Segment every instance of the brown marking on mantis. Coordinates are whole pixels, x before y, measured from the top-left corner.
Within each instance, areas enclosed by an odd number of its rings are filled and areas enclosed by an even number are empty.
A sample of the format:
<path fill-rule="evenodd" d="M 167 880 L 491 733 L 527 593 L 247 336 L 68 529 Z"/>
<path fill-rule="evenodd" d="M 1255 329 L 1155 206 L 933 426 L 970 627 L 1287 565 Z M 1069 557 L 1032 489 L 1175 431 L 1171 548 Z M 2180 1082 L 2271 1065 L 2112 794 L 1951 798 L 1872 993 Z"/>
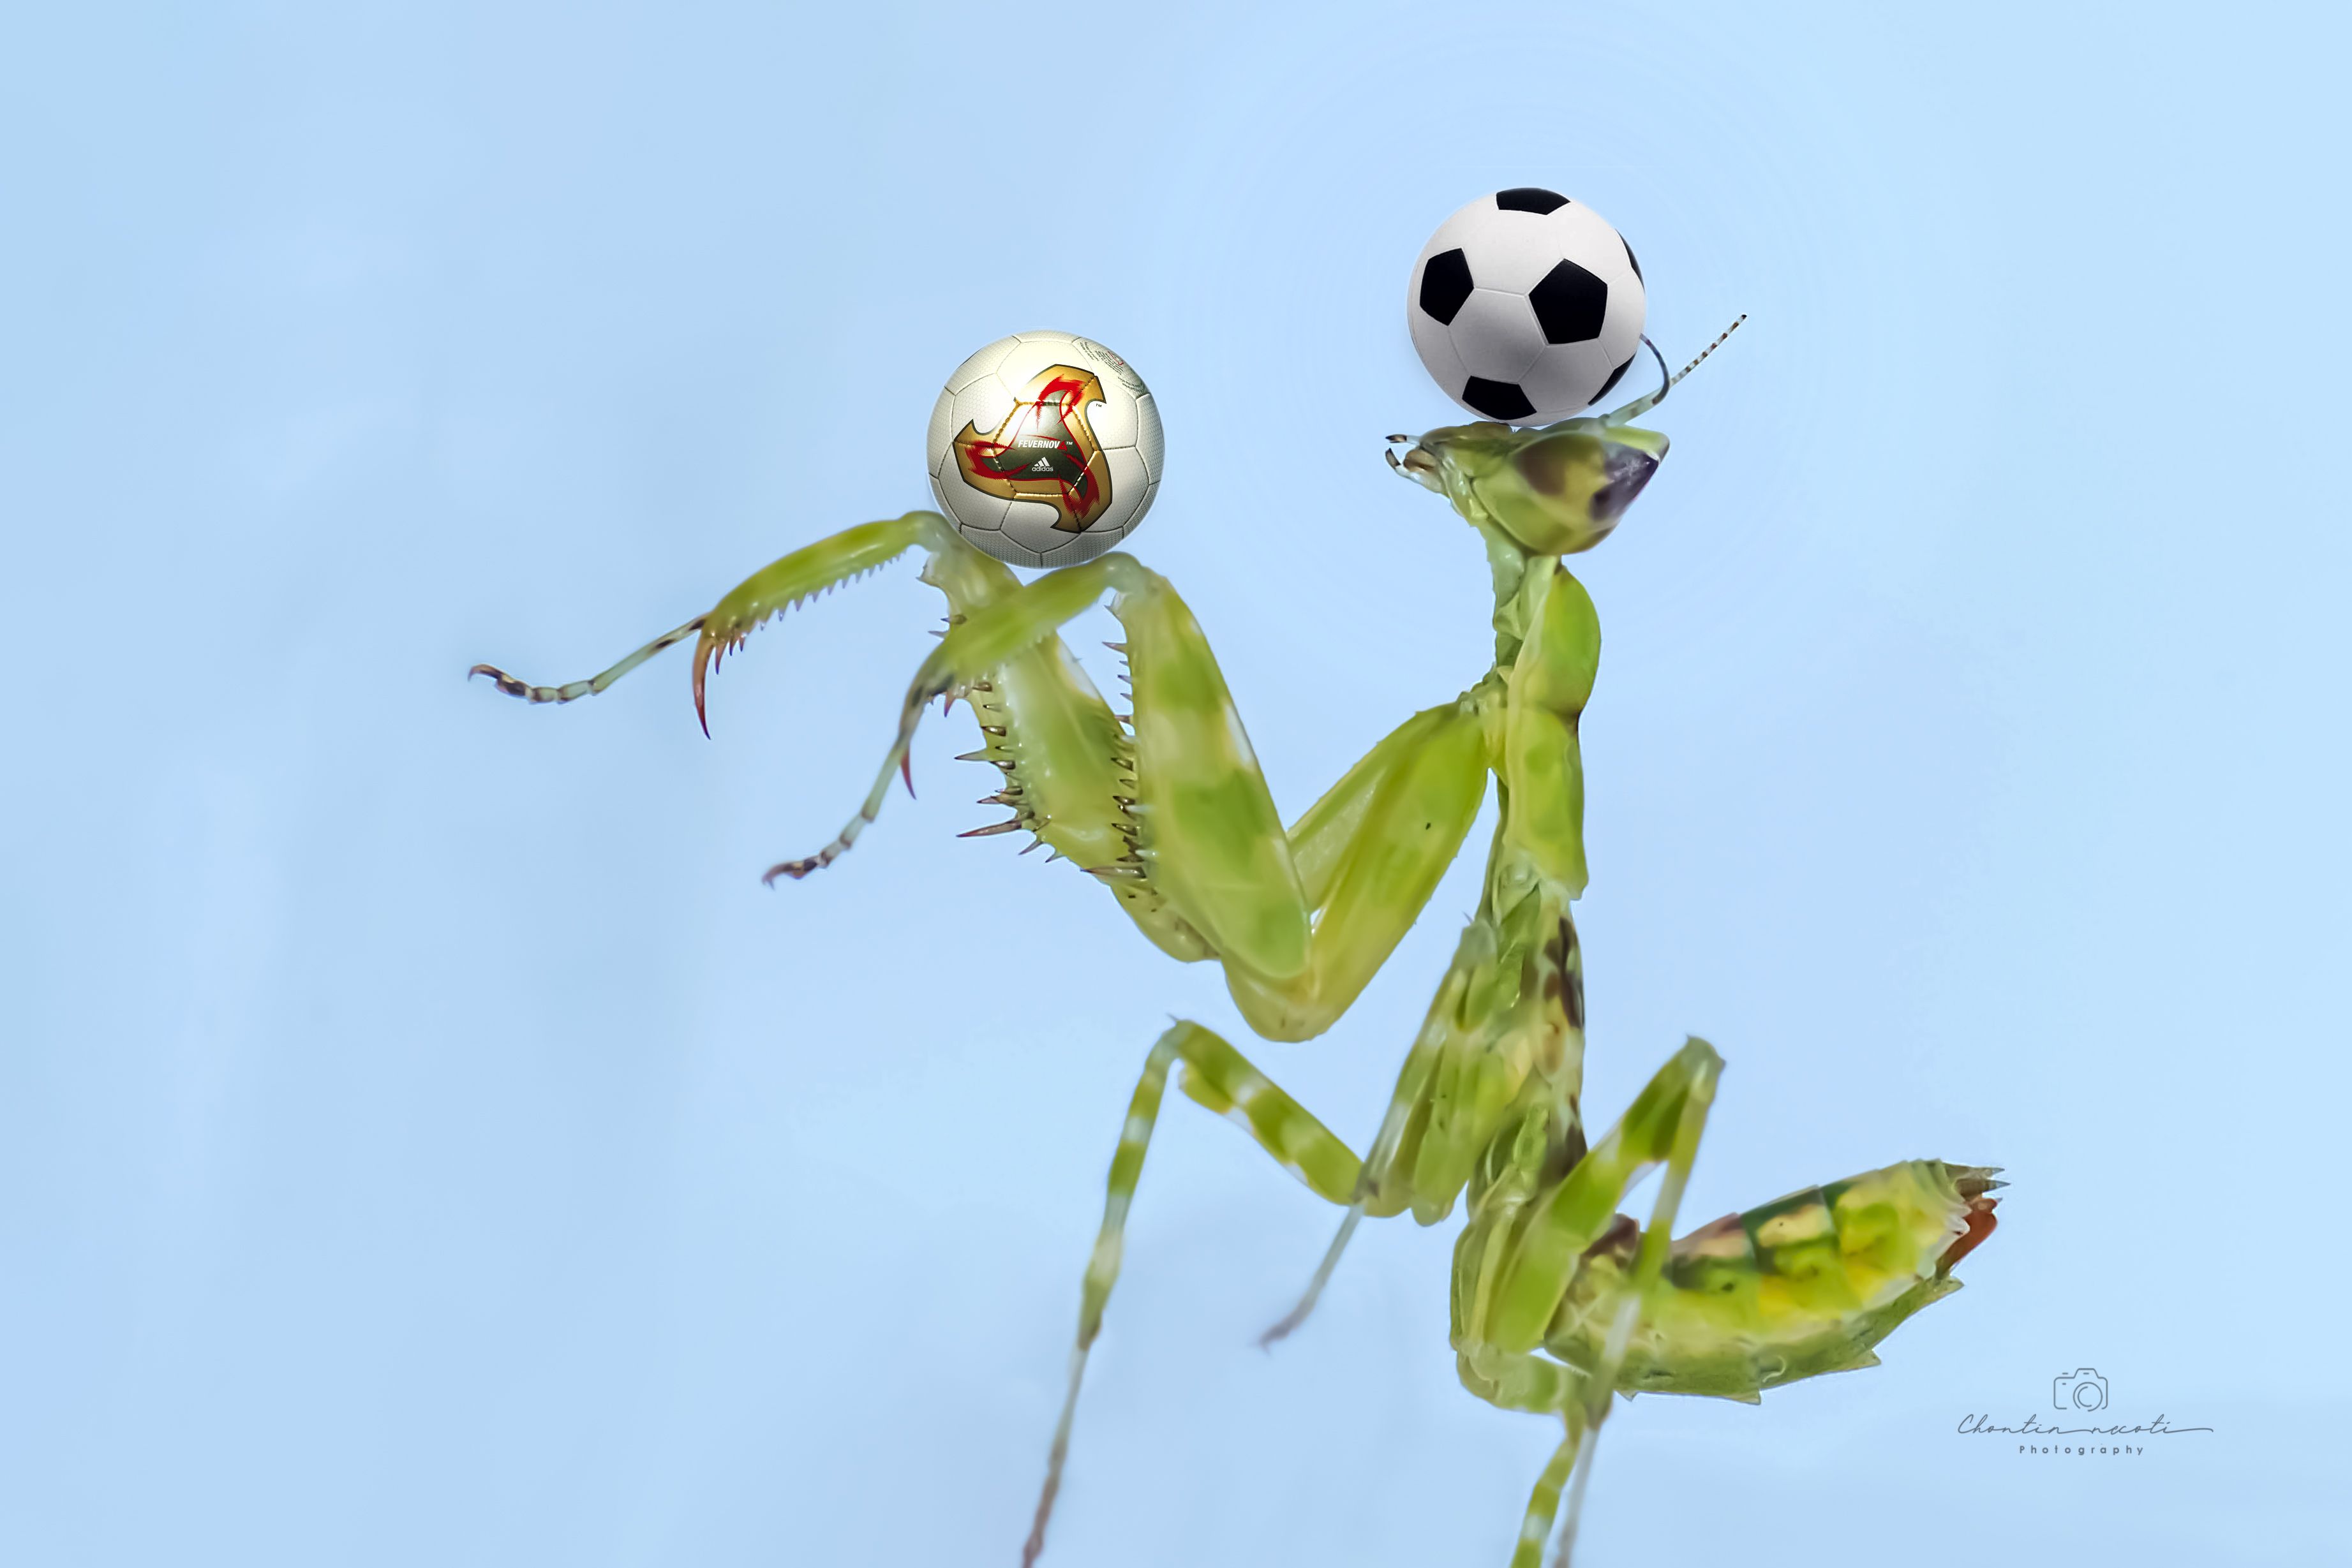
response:
<path fill-rule="evenodd" d="M 1519 447 L 1514 455 L 1514 462 L 1531 489 L 1539 494 L 1549 496 L 1561 494 L 1565 488 L 1570 450 L 1575 442 L 1554 439 L 1537 442 Z"/>
<path fill-rule="evenodd" d="M 1640 1225 L 1629 1215 L 1621 1212 L 1614 1216 L 1607 1228 L 1584 1251 L 1583 1257 L 1589 1260 L 1607 1255 L 1615 1257 L 1621 1263 L 1631 1257 L 1636 1249 L 1640 1236 Z"/>

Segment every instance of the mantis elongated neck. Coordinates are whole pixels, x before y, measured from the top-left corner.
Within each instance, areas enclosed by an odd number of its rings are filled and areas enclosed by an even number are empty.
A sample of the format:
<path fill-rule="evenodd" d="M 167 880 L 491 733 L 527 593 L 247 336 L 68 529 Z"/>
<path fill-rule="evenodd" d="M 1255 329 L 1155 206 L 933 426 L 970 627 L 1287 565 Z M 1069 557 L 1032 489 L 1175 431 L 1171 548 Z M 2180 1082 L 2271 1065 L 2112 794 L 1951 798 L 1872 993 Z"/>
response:
<path fill-rule="evenodd" d="M 1558 555 L 1531 553 L 1485 518 L 1470 515 L 1486 543 L 1495 588 L 1496 665 L 1479 689 L 1493 743 L 1498 815 L 1484 878 L 1478 920 L 1494 933 L 1499 973 L 1520 977 L 1517 998 L 1498 1004 L 1528 1068 L 1542 1085 L 1564 1144 L 1581 1144 L 1577 1109 L 1583 1053 L 1581 967 L 1570 909 L 1587 880 L 1582 826 L 1584 791 L 1578 722 L 1597 671 L 1601 632 L 1591 600 Z"/>
<path fill-rule="evenodd" d="M 1496 634 L 1496 670 L 1507 671 L 1517 659 L 1527 634 L 1523 591 L 1529 567 L 1539 559 L 1549 561 L 1559 558 L 1532 556 L 1491 522 L 1474 514 L 1469 518 L 1481 535 L 1488 557 L 1496 602 L 1491 620 Z"/>

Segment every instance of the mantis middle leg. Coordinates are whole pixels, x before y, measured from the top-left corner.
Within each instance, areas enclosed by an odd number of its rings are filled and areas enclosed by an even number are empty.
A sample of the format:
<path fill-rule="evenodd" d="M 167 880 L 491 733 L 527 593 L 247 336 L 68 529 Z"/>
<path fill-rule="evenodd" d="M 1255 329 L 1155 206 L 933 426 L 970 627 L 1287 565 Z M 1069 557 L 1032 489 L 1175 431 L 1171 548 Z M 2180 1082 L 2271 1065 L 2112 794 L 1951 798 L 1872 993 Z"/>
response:
<path fill-rule="evenodd" d="M 1659 1277 L 1720 1063 L 1711 1048 L 1695 1040 L 1664 1067 L 1618 1124 L 1562 1178 L 1547 1184 L 1543 1169 L 1517 1165 L 1495 1173 L 1457 1249 L 1455 1276 L 1456 1346 L 1465 1384 L 1498 1406 L 1559 1416 L 1569 1435 L 1530 1501 L 1514 1568 L 1528 1568 L 1538 1560 L 1572 1464 L 1577 1490 L 1641 1304 Z M 1185 1094 L 1240 1124 L 1254 1141 L 1327 1202 L 1360 1209 L 1364 1165 L 1347 1145 L 1220 1036 L 1193 1022 L 1179 1021 L 1154 1044 L 1132 1098 L 1109 1172 L 1103 1220 L 1085 1273 L 1079 1322 L 1066 1395 L 1024 1563 L 1038 1557 L 1059 1488 L 1085 1369 L 1122 1264 L 1126 1224 L 1172 1068 Z M 1565 1295 L 1575 1261 L 1615 1220 L 1615 1205 L 1651 1168 L 1663 1163 L 1668 1171 L 1629 1277 L 1619 1292 L 1600 1365 L 1582 1370 L 1533 1353 L 1539 1338 L 1519 1345 L 1520 1323 L 1548 1294 L 1552 1307 Z M 1552 1143 L 1539 1134 L 1510 1145 L 1538 1158 Z M 1526 1121 L 1539 1133 L 1548 1113 L 1538 1109 Z M 1570 1269 L 1549 1283 L 1563 1249 Z M 1449 983 L 1433 1015 L 1461 987 Z M 1577 1508 L 1571 1495 L 1568 1530 L 1572 1533 Z"/>
<path fill-rule="evenodd" d="M 1086 1271 L 1068 1386 L 1025 1559 L 1034 1561 L 1057 1492 L 1085 1367 L 1123 1259 L 1125 1226 L 1171 1069 L 1181 1070 L 1180 1087 L 1196 1102 L 1237 1122 L 1261 1147 L 1326 1201 L 1348 1208 L 1348 1219 L 1316 1279 L 1326 1279 L 1355 1222 L 1366 1210 L 1392 1215 L 1412 1207 L 1428 1221 L 1448 1213 L 1493 1129 L 1518 1114 L 1543 1126 L 1539 1146 L 1574 1158 L 1585 1154 L 1580 1136 L 1560 1134 L 1563 1061 L 1571 1051 L 1581 1059 L 1580 958 L 1564 907 L 1538 894 L 1496 915 L 1490 901 L 1465 935 L 1402 1071 L 1375 1149 L 1373 1171 L 1320 1122 L 1221 1037 L 1193 1022 L 1178 1022 L 1154 1044 L 1134 1093 L 1110 1170 L 1102 1224 Z M 1647 1166 L 1613 1166 L 1625 1142 L 1622 1126 L 1594 1154 L 1628 1186 Z M 1627 1113 L 1638 1130 L 1648 1130 L 1656 1118 L 1654 1094 Z M 1313 1303 L 1313 1290 L 1279 1328 L 1295 1323 Z M 1583 1410 L 1574 1415 L 1574 1431 L 1599 1417 Z M 1529 1356 L 1528 1365 L 1567 1369 Z"/>
<path fill-rule="evenodd" d="M 1048 1469 L 1024 1555 L 1024 1565 L 1033 1563 L 1044 1548 L 1046 1527 L 1057 1496 L 1086 1365 L 1122 1264 L 1126 1222 L 1156 1124 L 1171 1068 L 1180 1071 L 1179 1088 L 1198 1103 L 1239 1123 L 1256 1143 L 1318 1196 L 1336 1205 L 1349 1206 L 1358 1193 L 1362 1164 L 1348 1146 L 1223 1038 L 1194 1022 L 1178 1021 L 1155 1042 L 1132 1097 L 1110 1168 L 1103 1219 L 1083 1278 L 1080 1317 L 1065 1399 L 1049 1453 Z"/>

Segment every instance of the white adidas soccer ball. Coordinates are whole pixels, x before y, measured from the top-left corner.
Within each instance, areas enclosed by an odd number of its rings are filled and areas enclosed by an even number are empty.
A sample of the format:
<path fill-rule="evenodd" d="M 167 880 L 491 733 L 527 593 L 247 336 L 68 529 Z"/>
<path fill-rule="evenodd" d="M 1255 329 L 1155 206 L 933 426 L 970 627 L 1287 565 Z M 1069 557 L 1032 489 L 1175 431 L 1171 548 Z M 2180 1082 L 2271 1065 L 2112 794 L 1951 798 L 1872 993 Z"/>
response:
<path fill-rule="evenodd" d="M 1615 388 L 1640 350 L 1645 318 L 1645 292 L 1638 264 L 1622 236 L 1594 211 L 1547 189 L 1516 188 L 1478 199 L 1460 208 L 1439 227 L 1413 266 L 1407 300 L 1408 324 L 1415 349 L 1429 372 L 1454 401 L 1482 417 L 1518 424 L 1549 423 L 1580 412 Z"/>
<path fill-rule="evenodd" d="M 1114 547 L 1139 524 L 1155 497 L 1163 461 L 1163 432 L 1151 393 L 1128 363 L 1097 341 L 1059 331 L 1029 331 L 1001 339 L 969 357 L 950 377 L 934 408 L 928 433 L 928 467 L 938 503 L 961 534 L 982 550 L 1012 565 L 1048 569 L 1084 562 Z"/>

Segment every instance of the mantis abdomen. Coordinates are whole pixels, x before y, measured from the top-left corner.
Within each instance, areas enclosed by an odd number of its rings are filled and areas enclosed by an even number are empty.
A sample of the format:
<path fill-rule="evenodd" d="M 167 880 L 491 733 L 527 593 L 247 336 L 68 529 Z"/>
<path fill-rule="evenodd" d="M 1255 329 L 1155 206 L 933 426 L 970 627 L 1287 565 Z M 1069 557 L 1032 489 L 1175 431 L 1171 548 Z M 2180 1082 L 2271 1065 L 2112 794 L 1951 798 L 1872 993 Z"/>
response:
<path fill-rule="evenodd" d="M 1765 1389 L 1813 1375 L 1876 1364 L 1872 1347 L 1912 1313 L 1961 1287 L 1948 1270 L 1994 1228 L 1991 1169 L 1915 1159 L 1792 1195 L 1703 1227 L 1676 1241 L 1628 1345 L 1617 1385 L 1626 1391 L 1707 1395 L 1752 1401 Z M 1588 1254 L 1546 1337 L 1546 1349 L 1580 1368 L 1597 1364 L 1601 1336 L 1635 1254 L 1638 1230 L 1622 1217 Z"/>

